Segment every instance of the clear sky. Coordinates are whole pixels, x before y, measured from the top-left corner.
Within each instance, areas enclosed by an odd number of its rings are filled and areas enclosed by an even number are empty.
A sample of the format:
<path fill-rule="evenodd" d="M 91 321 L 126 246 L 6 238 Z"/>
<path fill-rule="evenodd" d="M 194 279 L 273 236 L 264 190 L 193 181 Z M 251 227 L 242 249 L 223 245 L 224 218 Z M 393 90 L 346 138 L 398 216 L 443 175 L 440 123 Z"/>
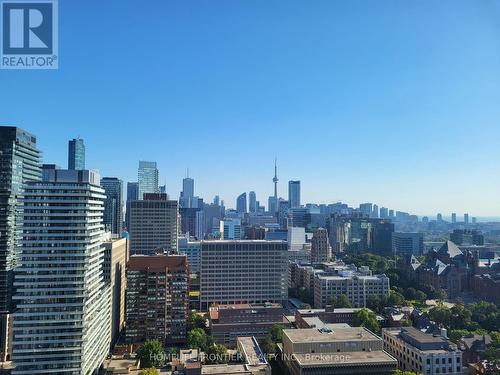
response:
<path fill-rule="evenodd" d="M 330 202 L 340 200 L 356 206 L 363 201 L 420 214 L 457 212 L 480 216 L 500 216 L 500 1 L 486 0 L 377 0 L 336 1 L 252 0 L 202 1 L 60 0 L 59 71 L 0 71 L 0 123 L 20 126 L 37 134 L 45 161 L 66 166 L 67 140 L 79 135 L 86 140 L 88 167 L 100 170 L 102 175 L 119 177 L 127 181 L 136 180 L 138 159 L 158 161 L 162 183 L 166 182 L 169 193 L 177 197 L 187 167 L 195 181 L 196 193 L 209 201 L 217 193 L 232 207 L 237 194 L 255 189 L 258 199 L 265 203 L 272 192 L 273 160 L 278 157 L 281 196 L 286 196 L 286 182 L 290 179 L 301 179 L 303 202 Z"/>

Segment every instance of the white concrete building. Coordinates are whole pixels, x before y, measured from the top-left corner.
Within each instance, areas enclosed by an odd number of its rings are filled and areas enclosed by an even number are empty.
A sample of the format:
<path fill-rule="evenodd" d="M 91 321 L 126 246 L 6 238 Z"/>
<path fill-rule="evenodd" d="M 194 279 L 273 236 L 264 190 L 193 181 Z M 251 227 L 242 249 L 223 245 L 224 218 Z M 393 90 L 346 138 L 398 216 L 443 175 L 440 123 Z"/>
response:
<path fill-rule="evenodd" d="M 104 227 L 102 217 L 103 213 L 104 191 L 99 185 L 99 175 L 93 171 L 53 170 L 40 182 L 29 182 L 25 192 L 23 221 L 21 229 L 20 265 L 16 273 L 15 280 L 17 309 L 14 315 L 13 338 L 13 360 L 16 367 L 12 374 L 25 375 L 56 374 L 60 375 L 91 374 L 101 366 L 109 350 L 111 338 L 111 288 L 104 281 L 103 263 L 105 250 L 102 243 Z"/>

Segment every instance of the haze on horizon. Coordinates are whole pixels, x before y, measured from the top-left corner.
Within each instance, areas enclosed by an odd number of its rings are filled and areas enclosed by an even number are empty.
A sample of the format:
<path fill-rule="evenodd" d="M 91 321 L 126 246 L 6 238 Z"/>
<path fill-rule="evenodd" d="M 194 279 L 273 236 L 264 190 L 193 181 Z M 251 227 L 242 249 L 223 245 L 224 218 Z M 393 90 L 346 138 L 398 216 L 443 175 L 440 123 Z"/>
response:
<path fill-rule="evenodd" d="M 136 181 L 138 160 L 158 161 L 161 180 L 172 197 L 177 198 L 187 167 L 195 181 L 195 193 L 210 202 L 217 193 L 231 208 L 238 193 L 254 190 L 263 205 L 272 193 L 273 161 L 278 157 L 279 196 L 287 197 L 287 180 L 298 179 L 302 181 L 302 202 L 332 203 L 340 200 L 355 207 L 364 201 L 421 215 L 470 213 L 471 217 L 500 216 L 500 182 L 498 144 L 500 137 L 500 3 L 492 1 L 432 0 L 402 2 L 394 0 L 346 2 L 316 1 L 313 6 L 300 1 L 216 1 L 212 2 L 150 1 L 147 7 L 137 7 L 134 2 L 92 0 L 83 2 L 60 2 L 60 68 L 56 71 L 0 71 L 0 124 L 19 126 L 36 134 L 44 161 L 66 167 L 67 141 L 77 136 L 85 138 L 88 168 L 98 169 L 103 176 L 116 176 L 126 181 Z M 110 30 L 120 30 L 120 39 Z"/>

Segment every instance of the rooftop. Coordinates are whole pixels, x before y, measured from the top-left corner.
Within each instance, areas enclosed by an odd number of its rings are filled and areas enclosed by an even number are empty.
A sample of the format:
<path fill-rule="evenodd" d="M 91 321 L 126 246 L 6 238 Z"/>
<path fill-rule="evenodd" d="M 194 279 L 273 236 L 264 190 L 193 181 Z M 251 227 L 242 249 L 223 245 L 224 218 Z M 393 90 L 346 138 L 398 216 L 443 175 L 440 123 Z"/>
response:
<path fill-rule="evenodd" d="M 307 329 L 290 329 L 284 330 L 284 334 L 294 343 L 309 343 L 332 342 L 357 341 L 365 341 L 380 340 L 380 338 L 365 328 L 363 327 L 353 327 L 349 328 L 342 328 L 331 330 L 326 329 L 324 330 L 320 330 L 315 328 Z"/>
<path fill-rule="evenodd" d="M 391 363 L 397 366 L 397 361 L 395 358 L 383 351 L 374 351 L 370 352 L 354 352 L 332 353 L 310 354 L 311 353 L 303 354 L 294 354 L 294 357 L 301 366 L 318 366 L 331 367 L 336 365 L 341 366 L 361 364 L 365 365 L 370 364 L 383 363 L 387 364 Z"/>

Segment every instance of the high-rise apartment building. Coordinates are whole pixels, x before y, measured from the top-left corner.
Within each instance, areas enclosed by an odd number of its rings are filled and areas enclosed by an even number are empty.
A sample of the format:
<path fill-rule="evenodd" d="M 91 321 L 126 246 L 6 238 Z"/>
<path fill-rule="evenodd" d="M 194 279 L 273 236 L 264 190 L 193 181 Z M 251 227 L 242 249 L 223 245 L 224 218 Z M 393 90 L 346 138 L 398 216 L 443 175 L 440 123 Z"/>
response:
<path fill-rule="evenodd" d="M 130 239 L 130 254 L 134 255 L 137 254 L 152 255 L 156 253 L 158 249 L 162 248 L 167 251 L 176 251 L 178 247 L 178 202 L 173 200 L 167 200 L 167 194 L 145 194 L 143 200 L 134 201 L 130 202 L 130 227 L 129 231 Z"/>
<path fill-rule="evenodd" d="M 125 303 L 126 281 L 126 268 L 128 257 L 128 241 L 125 237 L 120 239 L 111 239 L 104 242 L 105 253 L 104 254 L 104 277 L 105 283 L 109 284 L 111 289 L 111 341 L 112 345 L 116 342 L 125 324 Z"/>
<path fill-rule="evenodd" d="M 157 163 L 148 161 L 139 161 L 138 176 L 138 199 L 142 200 L 145 193 L 159 193 L 159 172 L 157 168 Z"/>
<path fill-rule="evenodd" d="M 332 256 L 332 251 L 329 242 L 328 234 L 327 230 L 323 228 L 319 228 L 314 232 L 313 237 L 311 243 L 311 262 L 314 263 L 327 262 L 331 260 Z"/>
<path fill-rule="evenodd" d="M 68 169 L 73 170 L 85 170 L 85 150 L 84 139 L 76 138 L 69 141 L 68 146 Z"/>
<path fill-rule="evenodd" d="M 300 181 L 292 181 L 294 180 L 288 182 L 288 201 L 291 209 L 292 208 L 297 208 L 301 206 L 300 191 Z"/>
<path fill-rule="evenodd" d="M 150 256 L 130 256 L 127 268 L 127 298 L 126 321 L 126 340 L 131 343 L 141 343 L 149 339 L 158 339 L 166 344 L 181 343 L 186 341 L 186 324 L 189 306 L 189 273 L 186 255 L 167 255 L 163 254 Z"/>
<path fill-rule="evenodd" d="M 106 198 L 104 202 L 104 208 L 103 221 L 106 230 L 111 232 L 114 234 L 121 234 L 123 223 L 123 197 L 122 199 L 123 182 L 119 179 L 115 177 L 105 177 L 101 179 L 101 185 L 105 191 Z"/>
<path fill-rule="evenodd" d="M 18 239 L 17 230 L 19 217 L 17 213 L 21 207 L 21 200 L 26 182 L 34 180 L 40 180 L 42 174 L 39 162 L 41 154 L 37 148 L 37 142 L 34 135 L 22 129 L 15 127 L 1 127 L 0 129 L 0 360 L 5 361 L 9 357 L 11 349 L 10 345 L 11 331 L 11 314 L 13 310 L 12 298 L 14 270 L 18 263 Z"/>
<path fill-rule="evenodd" d="M 25 189 L 20 262 L 15 278 L 17 308 L 14 314 L 13 333 L 13 360 L 15 367 L 13 374 L 23 375 L 56 374 L 91 374 L 98 370 L 109 351 L 111 338 L 110 319 L 111 294 L 109 285 L 104 282 L 103 262 L 104 258 L 102 211 L 105 196 L 97 173 L 83 170 L 54 170 L 41 182 L 29 182 Z"/>
<path fill-rule="evenodd" d="M 241 214 L 247 213 L 247 196 L 246 192 L 244 192 L 237 197 L 236 208 L 237 212 Z"/>

